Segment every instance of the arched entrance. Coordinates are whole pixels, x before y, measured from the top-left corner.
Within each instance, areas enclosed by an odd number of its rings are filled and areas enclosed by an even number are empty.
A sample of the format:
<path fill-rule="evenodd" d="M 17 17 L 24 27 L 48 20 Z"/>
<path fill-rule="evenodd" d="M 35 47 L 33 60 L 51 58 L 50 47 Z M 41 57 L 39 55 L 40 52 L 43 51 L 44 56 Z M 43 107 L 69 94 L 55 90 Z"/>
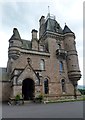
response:
<path fill-rule="evenodd" d="M 26 100 L 33 100 L 34 96 L 35 89 L 35 85 L 33 80 L 29 78 L 28 78 L 24 80 L 23 79 L 22 88 L 22 93 L 25 101 Z"/>

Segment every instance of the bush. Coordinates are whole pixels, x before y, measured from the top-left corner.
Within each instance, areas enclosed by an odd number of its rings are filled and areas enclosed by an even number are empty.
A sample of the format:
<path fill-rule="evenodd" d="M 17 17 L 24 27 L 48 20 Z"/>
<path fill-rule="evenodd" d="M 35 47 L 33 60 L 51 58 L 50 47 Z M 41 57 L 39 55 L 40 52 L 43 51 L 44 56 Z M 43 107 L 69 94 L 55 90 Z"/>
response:
<path fill-rule="evenodd" d="M 37 97 L 42 101 L 43 99 L 43 95 L 41 94 Z"/>
<path fill-rule="evenodd" d="M 43 94 L 39 94 L 35 99 L 36 102 L 42 102 L 43 98 L 44 98 Z"/>
<path fill-rule="evenodd" d="M 85 95 L 85 89 L 78 89 L 82 95 Z"/>
<path fill-rule="evenodd" d="M 15 97 L 15 100 L 18 101 L 20 100 L 20 95 L 18 93 Z"/>

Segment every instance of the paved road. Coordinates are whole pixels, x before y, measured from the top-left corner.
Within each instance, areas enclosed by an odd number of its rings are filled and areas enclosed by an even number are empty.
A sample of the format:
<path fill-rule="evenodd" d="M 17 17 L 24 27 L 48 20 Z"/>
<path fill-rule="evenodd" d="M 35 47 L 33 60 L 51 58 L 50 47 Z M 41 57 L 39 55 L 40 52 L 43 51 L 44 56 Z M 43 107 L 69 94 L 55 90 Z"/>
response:
<path fill-rule="evenodd" d="M 79 102 L 75 102 L 59 103 L 43 104 L 39 104 L 31 103 L 19 106 L 9 106 L 5 104 L 2 107 L 2 117 L 5 118 L 83 118 L 83 101 Z"/>

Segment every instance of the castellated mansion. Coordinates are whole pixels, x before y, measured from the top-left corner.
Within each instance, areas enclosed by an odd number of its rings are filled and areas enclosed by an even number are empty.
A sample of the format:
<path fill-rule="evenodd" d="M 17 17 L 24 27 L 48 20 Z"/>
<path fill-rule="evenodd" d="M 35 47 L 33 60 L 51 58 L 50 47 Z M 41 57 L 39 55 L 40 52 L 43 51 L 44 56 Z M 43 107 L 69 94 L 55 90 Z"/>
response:
<path fill-rule="evenodd" d="M 33 100 L 37 94 L 41 93 L 42 95 L 43 93 L 44 98 L 51 100 L 63 98 L 75 98 L 80 95 L 80 93 L 77 89 L 77 83 L 79 79 L 80 81 L 81 75 L 80 69 L 79 67 L 77 49 L 76 51 L 75 33 L 71 31 L 69 27 L 65 24 L 64 29 L 61 28 L 60 24 L 56 21 L 55 16 L 48 14 L 48 15 L 45 19 L 45 16 L 41 16 L 41 17 L 39 21 L 39 38 L 38 40 L 37 35 L 38 31 L 34 29 L 32 31 L 32 39 L 30 40 L 26 40 L 22 39 L 17 28 L 13 28 L 13 34 L 9 40 L 8 57 L 7 68 L 0 68 L 0 90 L 2 86 L 2 88 L 0 95 L 0 100 L 2 97 L 2 101 L 8 101 L 10 97 L 14 97 L 18 94 L 22 94 L 25 101 L 26 100 Z"/>

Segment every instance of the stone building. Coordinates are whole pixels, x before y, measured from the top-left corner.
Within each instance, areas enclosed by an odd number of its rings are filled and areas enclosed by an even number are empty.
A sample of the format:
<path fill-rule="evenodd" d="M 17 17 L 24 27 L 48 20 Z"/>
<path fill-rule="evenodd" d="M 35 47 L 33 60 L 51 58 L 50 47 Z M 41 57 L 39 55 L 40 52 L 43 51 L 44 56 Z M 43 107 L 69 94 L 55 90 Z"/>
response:
<path fill-rule="evenodd" d="M 9 40 L 8 57 L 8 59 L 7 68 L 0 69 L 2 72 L 2 97 L 3 101 L 8 99 L 9 97 L 13 97 L 17 95 L 17 94 L 21 94 L 24 96 L 24 100 L 33 100 L 33 99 L 38 93 L 42 93 L 44 96 L 44 98 L 53 99 L 57 99 L 65 97 L 71 98 L 76 95 L 80 95 L 80 94 L 76 89 L 77 83 L 78 81 L 81 77 L 80 68 L 79 70 L 78 55 L 76 49 L 75 35 L 66 24 L 63 30 L 60 25 L 57 21 L 56 22 L 55 16 L 51 16 L 49 13 L 46 19 L 43 15 L 40 19 L 39 22 L 40 25 L 39 30 L 39 40 L 37 37 L 37 33 L 38 31 L 34 29 L 32 31 L 32 37 L 31 41 L 22 39 L 17 28 L 13 28 L 13 34 Z"/>

